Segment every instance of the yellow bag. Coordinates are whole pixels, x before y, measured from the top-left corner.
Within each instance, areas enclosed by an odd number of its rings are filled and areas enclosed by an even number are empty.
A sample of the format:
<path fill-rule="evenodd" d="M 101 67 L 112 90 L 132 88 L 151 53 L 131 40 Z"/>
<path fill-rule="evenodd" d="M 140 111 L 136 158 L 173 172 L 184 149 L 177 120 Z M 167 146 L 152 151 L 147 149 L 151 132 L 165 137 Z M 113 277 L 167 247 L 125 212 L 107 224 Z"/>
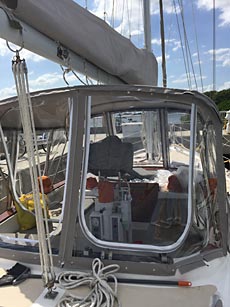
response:
<path fill-rule="evenodd" d="M 15 205 L 17 212 L 17 217 L 20 228 L 20 230 L 27 230 L 32 228 L 36 226 L 36 221 L 35 216 L 32 212 L 34 213 L 34 198 L 32 193 L 30 194 L 22 194 L 20 198 L 19 199 L 22 205 L 32 213 L 26 211 L 21 208 L 19 204 L 15 203 Z M 48 201 L 48 197 L 45 195 L 44 194 L 46 205 L 47 217 L 49 217 L 48 207 L 47 205 Z M 42 194 L 40 192 L 40 203 L 44 211 L 44 206 L 42 198 Z"/>

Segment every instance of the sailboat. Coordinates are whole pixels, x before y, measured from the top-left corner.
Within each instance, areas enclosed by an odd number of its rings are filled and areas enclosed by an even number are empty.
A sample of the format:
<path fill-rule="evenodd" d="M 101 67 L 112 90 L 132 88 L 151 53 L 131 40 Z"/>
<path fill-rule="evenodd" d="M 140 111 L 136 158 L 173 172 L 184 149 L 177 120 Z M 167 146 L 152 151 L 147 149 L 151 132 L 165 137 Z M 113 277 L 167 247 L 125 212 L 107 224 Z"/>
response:
<path fill-rule="evenodd" d="M 222 124 L 215 103 L 199 92 L 153 86 L 157 74 L 155 57 L 147 51 L 139 50 L 96 18 L 71 1 L 19 1 L 3 1 L 0 19 L 3 38 L 18 44 L 23 41 L 25 47 L 56 61 L 78 69 L 108 81 L 109 85 L 89 85 L 46 90 L 30 93 L 27 86 L 27 71 L 18 51 L 13 65 L 19 96 L 5 99 L 0 102 L 0 136 L 5 155 L 1 165 L 1 177 L 0 264 L 4 271 L 0 280 L 1 305 L 8 306 L 119 306 L 229 306 L 229 225 L 228 216 L 229 206 L 226 193 L 224 165 L 222 159 Z M 76 22 L 83 22 L 78 18 L 85 16 L 90 30 L 95 29 L 90 38 L 93 43 L 105 39 L 109 52 L 108 61 L 94 68 L 93 64 L 101 62 L 102 49 L 81 49 L 79 44 L 86 34 L 71 35 L 77 29 Z M 19 155 L 21 131 L 26 139 L 27 152 L 23 156 Z M 37 137 L 46 135 L 46 152 L 37 146 Z M 119 61 L 127 65 L 116 66 Z M 85 63 L 78 67 L 80 59 Z M 16 29 L 9 26 L 9 21 L 13 24 Z M 179 129 L 175 130 L 175 120 Z"/>

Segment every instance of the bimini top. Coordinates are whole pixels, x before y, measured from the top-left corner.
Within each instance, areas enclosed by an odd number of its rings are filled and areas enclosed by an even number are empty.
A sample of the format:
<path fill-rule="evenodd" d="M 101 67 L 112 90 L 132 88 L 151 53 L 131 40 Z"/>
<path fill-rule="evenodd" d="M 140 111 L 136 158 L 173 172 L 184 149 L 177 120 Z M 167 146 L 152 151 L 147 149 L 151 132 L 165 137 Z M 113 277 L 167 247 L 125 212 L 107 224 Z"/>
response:
<path fill-rule="evenodd" d="M 221 122 L 215 103 L 206 96 L 195 91 L 190 91 L 174 89 L 169 89 L 156 87 L 140 86 L 117 85 L 113 86 L 96 86 L 81 86 L 53 89 L 35 92 L 31 93 L 31 99 L 34 112 L 35 127 L 38 129 L 47 129 L 62 128 L 66 127 L 66 119 L 69 112 L 68 103 L 71 99 L 78 100 L 75 98 L 82 96 L 92 96 L 92 114 L 100 114 L 109 111 L 116 111 L 129 108 L 130 110 L 138 108 L 140 100 L 142 107 L 149 108 L 153 106 L 150 102 L 154 102 L 154 106 L 175 107 L 182 105 L 184 108 L 189 107 L 194 103 L 215 121 Z M 0 101 L 0 119 L 2 127 L 6 129 L 21 129 L 21 123 L 18 104 L 17 97 L 12 97 Z"/>

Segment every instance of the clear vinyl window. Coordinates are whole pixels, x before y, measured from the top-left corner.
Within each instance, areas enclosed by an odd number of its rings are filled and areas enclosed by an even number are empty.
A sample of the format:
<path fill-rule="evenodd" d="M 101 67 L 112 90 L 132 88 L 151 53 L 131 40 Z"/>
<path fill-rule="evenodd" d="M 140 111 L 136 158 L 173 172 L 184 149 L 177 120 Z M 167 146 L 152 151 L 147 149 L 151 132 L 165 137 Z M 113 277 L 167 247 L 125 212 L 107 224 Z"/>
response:
<path fill-rule="evenodd" d="M 0 169 L 1 173 L 0 178 L 1 197 L 0 204 L 0 241 L 3 246 L 12 246 L 16 249 L 28 251 L 38 251 L 38 239 L 34 206 L 34 198 L 30 176 L 28 153 L 23 133 L 19 130 L 4 130 L 1 138 L 0 147 L 1 152 Z M 57 253 L 59 249 L 59 235 L 62 229 L 63 199 L 66 175 L 66 167 L 68 156 L 68 129 L 63 129 L 43 130 L 41 129 L 36 131 L 36 140 L 39 159 L 36 154 L 35 139 L 34 142 L 34 152 L 37 165 L 39 161 L 41 172 L 41 179 L 45 196 L 45 205 L 43 205 L 43 200 L 40 194 L 41 205 L 46 208 L 50 235 L 51 237 L 53 252 Z M 41 191 L 40 181 L 38 177 L 40 193 Z"/>
<path fill-rule="evenodd" d="M 190 110 L 166 109 L 156 109 L 158 110 L 131 111 L 125 111 L 98 116 L 96 119 L 91 119 L 89 155 L 85 199 L 83 204 L 84 210 L 85 231 L 89 233 L 95 244 L 100 246 L 102 243 L 109 248 L 121 243 L 143 251 L 144 246 L 160 251 L 178 242 L 180 238 L 188 228 L 187 240 L 174 252 L 176 256 L 193 253 L 209 245 L 211 239 L 213 246 L 218 246 L 216 222 L 212 224 L 213 214 L 217 216 L 215 173 L 215 133 L 212 125 L 206 122 L 197 113 L 195 126 L 191 123 L 192 119 Z M 191 189 L 191 195 L 189 195 L 189 185 L 191 152 L 194 156 L 193 175 Z M 96 249 L 90 242 L 86 248 L 85 243 L 83 248 Z M 210 227 L 213 227 L 213 238 L 209 238 Z M 189 219 L 189 199 L 191 199 L 191 213 Z"/>
<path fill-rule="evenodd" d="M 123 111 L 111 114 L 110 123 L 111 131 L 106 126 L 103 131 L 101 124 L 106 124 L 106 119 L 103 115 L 91 120 L 89 161 L 86 188 L 85 207 L 85 221 L 88 229 L 95 238 L 105 242 L 166 246 L 175 243 L 183 233 L 187 220 L 188 189 L 185 178 L 188 184 L 189 146 L 183 146 L 184 153 L 174 148 L 178 145 L 178 139 L 172 136 L 172 129 L 170 125 L 177 124 L 178 118 L 189 116 L 187 112 L 178 111 L 161 114 L 160 110 L 138 111 L 132 112 Z M 162 138 L 162 134 L 166 135 L 167 139 Z M 165 122 L 161 122 L 162 118 L 166 118 Z M 176 137 L 179 138 L 181 131 Z M 174 151 L 172 160 L 172 151 Z"/>

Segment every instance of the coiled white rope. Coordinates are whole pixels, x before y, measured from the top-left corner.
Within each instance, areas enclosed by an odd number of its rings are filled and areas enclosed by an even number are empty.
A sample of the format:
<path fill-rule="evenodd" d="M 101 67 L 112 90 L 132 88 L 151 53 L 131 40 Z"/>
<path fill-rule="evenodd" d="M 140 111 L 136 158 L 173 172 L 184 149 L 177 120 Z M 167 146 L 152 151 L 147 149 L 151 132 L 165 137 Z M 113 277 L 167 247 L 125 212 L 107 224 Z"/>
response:
<path fill-rule="evenodd" d="M 73 294 L 69 294 L 61 299 L 57 307 L 111 307 L 116 306 L 121 307 L 121 304 L 118 298 L 117 291 L 117 279 L 114 274 L 120 269 L 119 265 L 115 264 L 104 266 L 100 259 L 95 258 L 92 263 L 92 272 L 73 272 L 69 271 L 61 273 L 58 278 L 59 284 L 62 288 L 67 289 L 73 289 L 82 286 L 88 286 L 90 290 L 86 297 L 74 296 Z M 108 281 L 112 281 L 114 285 L 113 287 L 108 284 Z"/>

